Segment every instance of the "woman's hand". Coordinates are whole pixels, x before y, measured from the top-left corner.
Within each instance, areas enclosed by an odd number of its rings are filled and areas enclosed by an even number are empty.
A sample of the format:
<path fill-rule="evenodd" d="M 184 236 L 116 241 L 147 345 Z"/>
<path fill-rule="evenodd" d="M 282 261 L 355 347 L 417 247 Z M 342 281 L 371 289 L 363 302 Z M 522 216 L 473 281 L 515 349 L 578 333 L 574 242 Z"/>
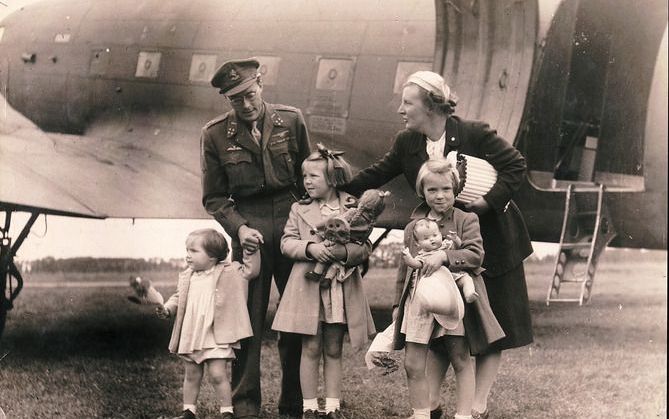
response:
<path fill-rule="evenodd" d="M 431 275 L 448 262 L 448 257 L 445 251 L 439 251 L 422 258 L 423 263 L 423 267 L 421 271 L 422 275 L 427 276 Z"/>
<path fill-rule="evenodd" d="M 332 263 L 335 259 L 332 253 L 328 247 L 322 243 L 309 243 L 306 250 L 308 255 L 317 261 L 323 263 Z"/>
<path fill-rule="evenodd" d="M 468 211 L 476 213 L 477 215 L 481 215 L 489 211 L 490 207 L 489 203 L 482 197 L 480 197 L 470 203 L 465 204 L 464 208 Z"/>

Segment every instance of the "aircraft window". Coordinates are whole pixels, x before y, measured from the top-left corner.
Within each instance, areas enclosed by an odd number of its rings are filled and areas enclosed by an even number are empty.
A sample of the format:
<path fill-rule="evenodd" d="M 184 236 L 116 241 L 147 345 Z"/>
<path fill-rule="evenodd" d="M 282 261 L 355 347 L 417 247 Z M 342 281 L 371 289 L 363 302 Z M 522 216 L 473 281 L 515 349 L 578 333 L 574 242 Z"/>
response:
<path fill-rule="evenodd" d="M 328 90 L 343 91 L 348 89 L 350 81 L 352 77 L 353 68 L 354 64 L 353 60 L 347 59 L 320 59 L 316 83 L 316 88 L 320 90 Z"/>
<path fill-rule="evenodd" d="M 2 42 L 2 40 L 4 33 L 5 28 L 4 27 L 0 27 L 0 42 Z"/>
<path fill-rule="evenodd" d="M 54 38 L 54 42 L 57 43 L 69 43 L 71 38 L 71 34 L 69 33 L 57 33 Z"/>
<path fill-rule="evenodd" d="M 193 54 L 191 64 L 189 76 L 189 80 L 193 82 L 203 82 L 208 83 L 211 79 L 216 69 L 216 63 L 217 57 L 216 55 L 198 54 Z"/>
<path fill-rule="evenodd" d="M 432 62 L 420 62 L 400 61 L 397 66 L 396 73 L 393 90 L 394 94 L 401 94 L 403 86 L 407 79 L 409 75 L 417 71 L 432 70 Z"/>
<path fill-rule="evenodd" d="M 258 70 L 262 77 L 263 84 L 267 86 L 272 86 L 277 84 L 278 75 L 281 58 L 274 56 L 257 56 L 258 61 L 260 62 L 260 66 Z"/>
<path fill-rule="evenodd" d="M 157 78 L 158 76 L 159 67 L 162 53 L 158 52 L 150 52 L 143 51 L 139 52 L 135 77 Z"/>

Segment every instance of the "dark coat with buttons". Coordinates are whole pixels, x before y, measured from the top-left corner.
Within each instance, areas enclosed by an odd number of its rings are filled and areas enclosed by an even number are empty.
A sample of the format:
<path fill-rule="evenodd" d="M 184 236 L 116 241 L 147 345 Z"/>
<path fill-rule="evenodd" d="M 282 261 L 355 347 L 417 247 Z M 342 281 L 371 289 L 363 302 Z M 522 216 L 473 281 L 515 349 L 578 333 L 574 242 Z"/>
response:
<path fill-rule="evenodd" d="M 520 211 L 511 199 L 514 192 L 519 189 L 525 176 L 526 166 L 523 156 L 511 144 L 500 137 L 486 123 L 463 120 L 456 116 L 450 116 L 446 123 L 446 146 L 444 150 L 444 156 L 455 149 L 462 154 L 485 159 L 498 171 L 497 181 L 487 194 L 483 196 L 492 209 L 479 217 L 480 227 L 485 250 L 484 268 L 488 277 L 496 277 L 517 267 L 532 251 L 529 235 Z M 376 163 L 358 173 L 347 186 L 342 189 L 357 196 L 366 189 L 379 187 L 403 173 L 411 188 L 414 190 L 419 169 L 428 158 L 426 150 L 426 138 L 422 133 L 404 129 L 396 135 L 391 149 Z"/>
<path fill-rule="evenodd" d="M 258 127 L 262 133 L 261 146 L 256 143 L 247 125 L 238 119 L 233 110 L 216 118 L 205 125 L 201 134 L 201 157 L 203 204 L 205 208 L 224 228 L 235 239 L 239 227 L 248 222 L 235 208 L 233 201 L 260 195 L 268 195 L 293 187 L 298 198 L 301 194 L 302 186 L 301 164 L 310 152 L 309 138 L 303 117 L 299 109 L 284 105 L 264 103 L 264 115 Z"/>

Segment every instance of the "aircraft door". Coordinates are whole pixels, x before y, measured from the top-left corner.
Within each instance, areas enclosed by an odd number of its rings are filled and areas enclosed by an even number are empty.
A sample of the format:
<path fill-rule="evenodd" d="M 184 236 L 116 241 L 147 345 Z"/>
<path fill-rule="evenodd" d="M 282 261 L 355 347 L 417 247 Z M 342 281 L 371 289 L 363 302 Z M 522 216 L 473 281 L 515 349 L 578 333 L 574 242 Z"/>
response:
<path fill-rule="evenodd" d="M 460 0 L 446 1 L 436 0 L 436 25 L 437 25 L 434 63 L 436 71 L 440 71 L 459 99 L 455 114 L 467 119 L 482 120 L 489 123 L 507 141 L 514 142 L 520 125 L 530 80 L 537 30 L 537 5 L 535 1 L 499 0 Z"/>

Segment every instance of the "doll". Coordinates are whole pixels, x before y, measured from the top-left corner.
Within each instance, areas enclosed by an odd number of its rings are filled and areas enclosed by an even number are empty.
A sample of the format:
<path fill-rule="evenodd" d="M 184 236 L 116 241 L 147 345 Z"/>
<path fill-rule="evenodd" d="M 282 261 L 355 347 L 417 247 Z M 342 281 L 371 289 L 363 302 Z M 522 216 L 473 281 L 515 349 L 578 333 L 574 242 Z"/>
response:
<path fill-rule="evenodd" d="M 385 207 L 385 199 L 391 192 L 371 189 L 364 192 L 358 201 L 357 206 L 350 208 L 340 215 L 328 218 L 325 222 L 316 225 L 316 232 L 325 241 L 339 261 L 345 260 L 346 256 L 344 244 L 351 242 L 362 244 L 368 239 L 373 229 L 374 224 Z M 321 288 L 328 288 L 335 277 L 343 279 L 342 275 L 336 276 L 342 264 L 336 263 L 327 264 L 318 262 L 312 271 L 305 273 L 307 279 L 319 282 Z"/>

